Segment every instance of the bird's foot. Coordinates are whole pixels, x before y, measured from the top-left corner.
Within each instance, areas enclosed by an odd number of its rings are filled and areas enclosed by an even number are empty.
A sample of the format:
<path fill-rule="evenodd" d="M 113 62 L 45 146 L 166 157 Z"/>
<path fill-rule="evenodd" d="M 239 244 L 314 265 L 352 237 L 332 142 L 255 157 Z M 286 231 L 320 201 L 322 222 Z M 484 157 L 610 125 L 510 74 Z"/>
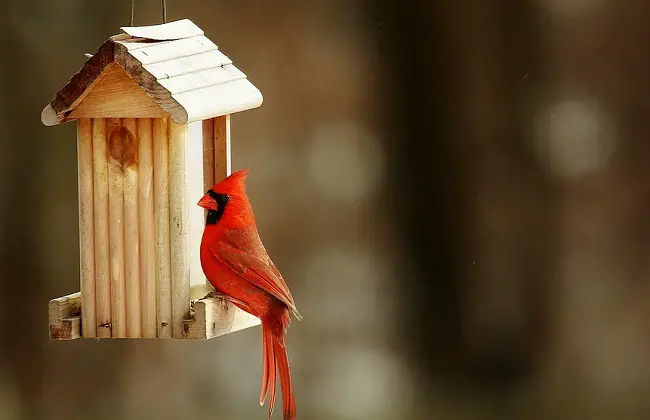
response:
<path fill-rule="evenodd" d="M 226 295 L 216 291 L 211 291 L 213 292 L 208 293 L 203 299 L 213 298 L 218 300 L 221 304 L 221 308 L 222 312 L 226 312 L 228 309 L 228 302 L 230 301 L 230 297 Z"/>
<path fill-rule="evenodd" d="M 227 297 L 223 294 L 215 291 L 211 291 L 213 292 L 210 292 L 203 297 L 203 299 L 214 298 L 220 299 L 224 299 Z"/>
<path fill-rule="evenodd" d="M 224 294 L 214 291 L 207 294 L 203 299 L 212 298 L 219 299 L 222 303 L 223 309 L 227 311 L 228 303 L 233 303 L 238 305 L 242 307 L 249 307 L 246 303 L 240 300 Z"/>

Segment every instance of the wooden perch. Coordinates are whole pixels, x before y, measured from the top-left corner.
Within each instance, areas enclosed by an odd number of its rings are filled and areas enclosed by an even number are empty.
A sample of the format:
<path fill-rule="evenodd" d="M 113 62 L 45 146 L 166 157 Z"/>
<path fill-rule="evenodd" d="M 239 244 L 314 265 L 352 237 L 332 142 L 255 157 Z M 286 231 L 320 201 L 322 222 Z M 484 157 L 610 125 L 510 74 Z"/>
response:
<path fill-rule="evenodd" d="M 81 293 L 77 292 L 72 294 L 54 299 L 50 301 L 48 310 L 49 316 L 49 338 L 55 340 L 69 340 L 81 338 L 80 320 L 81 312 Z"/>
<path fill-rule="evenodd" d="M 183 333 L 180 339 L 194 339 L 203 340 L 215 338 L 233 332 L 260 325 L 260 320 L 233 305 L 222 297 L 218 296 L 194 300 L 191 306 L 190 317 L 183 322 Z M 81 293 L 77 292 L 69 295 L 54 299 L 49 302 L 49 338 L 55 340 L 71 340 L 81 338 Z"/>
<path fill-rule="evenodd" d="M 184 321 L 184 339 L 209 339 L 259 325 L 261 321 L 257 318 L 236 307 L 231 303 L 226 301 L 223 297 L 219 297 L 201 299 L 194 301 L 194 310 L 190 318 Z"/>

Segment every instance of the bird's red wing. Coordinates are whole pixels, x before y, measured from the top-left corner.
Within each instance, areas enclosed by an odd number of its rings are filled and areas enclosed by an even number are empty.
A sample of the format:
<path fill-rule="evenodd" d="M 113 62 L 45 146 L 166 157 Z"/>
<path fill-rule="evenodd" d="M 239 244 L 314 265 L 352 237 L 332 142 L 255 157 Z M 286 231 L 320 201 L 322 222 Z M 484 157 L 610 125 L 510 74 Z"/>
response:
<path fill-rule="evenodd" d="M 295 303 L 284 280 L 269 258 L 256 232 L 249 229 L 233 229 L 224 236 L 227 241 L 217 241 L 210 246 L 212 253 L 219 262 L 230 269 L 244 279 L 272 295 L 287 305 L 290 309 L 295 310 Z M 246 246 L 237 246 L 242 244 Z"/>

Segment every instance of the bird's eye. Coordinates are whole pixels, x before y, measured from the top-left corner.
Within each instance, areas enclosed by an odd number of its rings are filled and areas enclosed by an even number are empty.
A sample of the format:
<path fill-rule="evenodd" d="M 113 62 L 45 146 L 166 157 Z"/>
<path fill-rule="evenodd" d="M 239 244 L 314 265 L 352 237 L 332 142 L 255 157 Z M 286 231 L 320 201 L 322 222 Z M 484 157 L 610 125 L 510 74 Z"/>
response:
<path fill-rule="evenodd" d="M 228 194 L 224 194 L 223 196 L 222 194 L 222 202 L 224 203 L 228 203 L 230 200 L 230 196 Z"/>

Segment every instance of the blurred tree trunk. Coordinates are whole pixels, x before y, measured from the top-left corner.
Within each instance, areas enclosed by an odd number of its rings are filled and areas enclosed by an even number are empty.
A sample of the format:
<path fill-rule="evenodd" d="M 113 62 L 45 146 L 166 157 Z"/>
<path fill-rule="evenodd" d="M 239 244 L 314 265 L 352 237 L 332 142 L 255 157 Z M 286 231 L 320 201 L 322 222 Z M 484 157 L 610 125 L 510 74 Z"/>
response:
<path fill-rule="evenodd" d="M 625 406 L 644 406 L 647 414 L 646 394 L 650 391 L 650 365 L 646 354 L 650 344 L 650 307 L 647 303 L 650 292 L 648 256 L 650 252 L 650 224 L 647 217 L 650 192 L 650 178 L 646 175 L 650 156 L 650 100 L 647 94 L 650 57 L 642 46 L 650 42 L 650 7 L 646 1 L 598 2 L 577 7 L 551 7 L 544 28 L 545 42 L 548 46 L 549 67 L 555 75 L 550 98 L 556 109 L 568 109 L 573 119 L 569 138 L 562 129 L 549 158 L 555 163 L 550 168 L 560 181 L 562 196 L 561 236 L 554 289 L 557 296 L 552 318 L 553 334 L 545 363 L 545 381 L 559 392 L 576 391 Z"/>
<path fill-rule="evenodd" d="M 537 380 L 552 393 L 569 391 L 599 396 L 587 403 L 593 407 L 606 402 L 630 401 L 650 389 L 650 370 L 645 351 L 650 343 L 647 274 L 650 270 L 647 216 L 643 216 L 650 184 L 644 173 L 650 155 L 647 118 L 650 102 L 644 92 L 650 60 L 639 45 L 650 38 L 647 22 L 650 12 L 647 3 L 581 2 L 415 2 L 406 7 L 400 2 L 383 1 L 375 9 L 376 30 L 386 59 L 385 86 L 393 99 L 384 113 L 393 163 L 391 198 L 408 248 L 403 265 L 413 271 L 399 275 L 404 292 L 404 337 L 426 382 L 461 377 L 469 385 L 510 386 Z"/>
<path fill-rule="evenodd" d="M 538 35 L 533 29 L 539 19 L 531 2 L 413 2 L 407 7 L 401 2 L 383 1 L 375 10 L 374 19 L 385 22 L 376 28 L 386 63 L 385 82 L 391 99 L 384 113 L 393 162 L 391 197 L 407 248 L 404 265 L 413 271 L 399 275 L 403 285 L 405 339 L 427 378 L 464 378 L 464 383 L 508 387 L 529 378 L 534 356 L 545 330 L 546 291 L 544 284 L 552 259 L 554 212 L 552 184 L 532 156 L 533 100 L 545 78 Z"/>

